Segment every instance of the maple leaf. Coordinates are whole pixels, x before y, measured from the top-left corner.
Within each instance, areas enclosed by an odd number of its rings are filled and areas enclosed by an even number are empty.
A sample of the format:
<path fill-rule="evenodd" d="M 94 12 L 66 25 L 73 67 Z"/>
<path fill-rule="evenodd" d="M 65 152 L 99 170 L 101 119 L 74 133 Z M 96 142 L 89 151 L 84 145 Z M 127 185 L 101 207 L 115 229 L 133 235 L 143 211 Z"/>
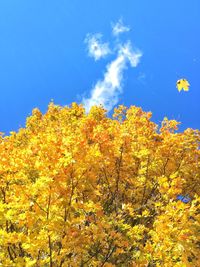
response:
<path fill-rule="evenodd" d="M 177 88 L 179 92 L 183 89 L 185 91 L 189 91 L 189 86 L 190 86 L 189 82 L 185 79 L 179 79 L 176 84 Z"/>

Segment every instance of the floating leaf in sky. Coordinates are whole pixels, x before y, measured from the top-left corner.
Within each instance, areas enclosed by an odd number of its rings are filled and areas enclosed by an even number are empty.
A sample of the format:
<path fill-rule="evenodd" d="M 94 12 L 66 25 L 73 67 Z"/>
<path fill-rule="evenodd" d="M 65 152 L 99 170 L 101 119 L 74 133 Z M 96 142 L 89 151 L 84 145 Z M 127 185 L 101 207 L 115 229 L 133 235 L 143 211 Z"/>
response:
<path fill-rule="evenodd" d="M 183 89 L 185 91 L 189 91 L 189 86 L 190 86 L 189 82 L 185 79 L 179 79 L 176 84 L 177 86 L 177 88 L 179 92 Z"/>

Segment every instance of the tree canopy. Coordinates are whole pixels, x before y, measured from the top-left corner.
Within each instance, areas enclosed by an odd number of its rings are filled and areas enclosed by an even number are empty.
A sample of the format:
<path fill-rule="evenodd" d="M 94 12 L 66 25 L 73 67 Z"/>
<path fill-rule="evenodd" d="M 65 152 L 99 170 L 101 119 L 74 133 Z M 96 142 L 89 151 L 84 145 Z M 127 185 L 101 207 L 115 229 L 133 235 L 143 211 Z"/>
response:
<path fill-rule="evenodd" d="M 146 266 L 150 267 L 157 266 L 199 266 L 199 247 L 200 169 L 200 134 L 199 130 L 188 129 L 183 132 L 177 132 L 178 122 L 173 120 L 164 119 L 160 127 L 151 121 L 152 114 L 134 106 L 127 108 L 121 105 L 115 111 L 112 118 L 107 116 L 106 111 L 101 107 L 94 106 L 87 115 L 83 107 L 74 103 L 70 106 L 63 107 L 50 103 L 46 113 L 42 114 L 38 109 L 34 109 L 31 116 L 27 118 L 26 127 L 7 136 L 1 134 L 0 147 L 0 266 L 49 266 L 54 267 L 76 266 Z M 180 195 L 186 197 L 189 201 L 181 201 Z"/>

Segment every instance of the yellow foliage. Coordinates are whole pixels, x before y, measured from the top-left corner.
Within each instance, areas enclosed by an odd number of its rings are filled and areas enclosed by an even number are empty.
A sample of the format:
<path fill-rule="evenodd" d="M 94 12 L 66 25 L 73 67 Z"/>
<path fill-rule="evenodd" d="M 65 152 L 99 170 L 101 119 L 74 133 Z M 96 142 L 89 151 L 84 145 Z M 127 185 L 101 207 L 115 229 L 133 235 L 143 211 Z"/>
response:
<path fill-rule="evenodd" d="M 200 134 L 198 130 L 188 129 L 182 133 L 177 133 L 178 122 L 164 118 L 161 128 L 151 121 L 151 113 L 134 106 L 127 108 L 123 106 L 119 106 L 113 115 L 113 119 L 106 116 L 106 111 L 101 107 L 93 107 L 88 115 L 83 107 L 74 103 L 70 106 L 62 107 L 50 103 L 46 114 L 42 114 L 38 109 L 34 109 L 31 116 L 27 120 L 26 127 L 5 137 L 1 134 L 0 143 L 0 266 L 33 266 L 37 267 L 54 266 L 159 266 L 199 266 L 198 246 L 199 242 L 199 216 L 200 152 L 199 148 Z M 191 199 L 187 204 L 177 200 L 177 195 L 187 196 Z"/>

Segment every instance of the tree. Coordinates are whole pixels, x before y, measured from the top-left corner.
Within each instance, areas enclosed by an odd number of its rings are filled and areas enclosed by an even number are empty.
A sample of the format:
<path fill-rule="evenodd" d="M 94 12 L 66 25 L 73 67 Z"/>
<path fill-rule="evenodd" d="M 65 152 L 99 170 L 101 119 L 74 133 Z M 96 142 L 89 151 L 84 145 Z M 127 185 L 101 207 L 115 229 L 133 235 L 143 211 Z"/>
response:
<path fill-rule="evenodd" d="M 199 230 L 200 187 L 200 152 L 199 148 L 200 134 L 199 130 L 187 129 L 182 133 L 176 132 L 178 124 L 175 120 L 164 119 L 160 128 L 151 121 L 151 113 L 134 106 L 127 108 L 121 105 L 115 111 L 112 118 L 107 117 L 106 112 L 102 107 L 93 107 L 87 115 L 83 107 L 74 103 L 69 107 L 61 107 L 50 103 L 47 113 L 43 115 L 38 109 L 34 109 L 31 116 L 27 118 L 26 127 L 12 133 L 8 136 L 1 135 L 0 146 L 0 265 L 9 266 L 120 266 L 199 266 L 198 250 L 199 246 L 198 236 Z M 186 204 L 177 198 L 177 195 L 188 196 L 190 200 Z"/>

